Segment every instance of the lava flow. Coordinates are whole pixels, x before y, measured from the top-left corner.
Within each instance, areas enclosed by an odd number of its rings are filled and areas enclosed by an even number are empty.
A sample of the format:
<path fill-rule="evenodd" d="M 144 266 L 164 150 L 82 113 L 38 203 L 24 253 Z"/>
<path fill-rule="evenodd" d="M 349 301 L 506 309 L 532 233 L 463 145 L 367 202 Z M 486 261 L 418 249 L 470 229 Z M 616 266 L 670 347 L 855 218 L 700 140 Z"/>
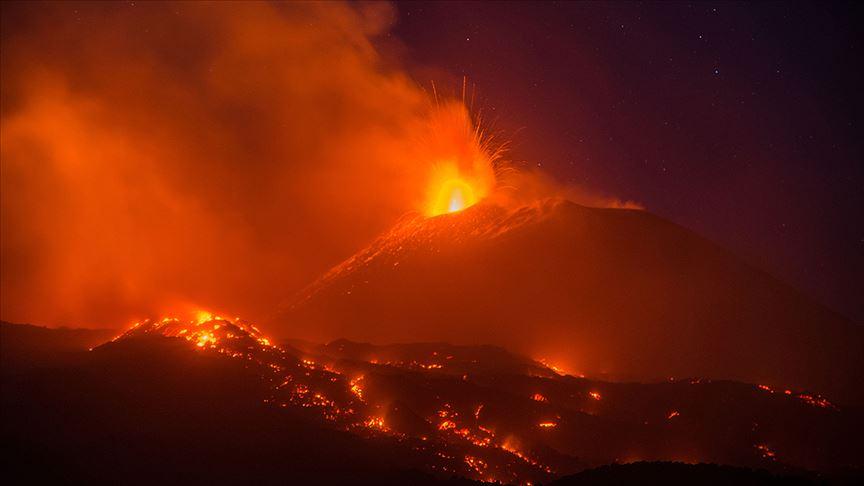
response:
<path fill-rule="evenodd" d="M 275 345 L 253 325 L 237 318 L 231 320 L 200 312 L 196 319 L 187 321 L 172 317 L 135 323 L 130 329 L 115 338 L 107 345 L 137 338 L 160 337 L 183 339 L 196 351 L 217 353 L 240 361 L 256 369 L 263 381 L 269 384 L 269 394 L 262 401 L 275 407 L 306 410 L 337 428 L 364 436 L 384 434 L 436 459 L 429 461 L 430 470 L 488 481 L 502 480 L 527 482 L 548 479 L 553 469 L 497 437 L 494 431 L 481 425 L 480 415 L 483 405 L 479 405 L 466 422 L 461 413 L 447 403 L 427 420 L 428 427 L 406 428 L 393 409 L 384 404 L 389 400 L 370 393 L 366 382 L 371 379 L 361 373 L 383 368 L 422 370 L 440 370 L 444 364 L 392 361 L 359 365 L 330 359 L 322 360 L 292 348 Z M 444 361 L 453 360 L 453 355 L 441 356 Z M 390 424 L 390 417 L 394 417 L 396 424 Z"/>
<path fill-rule="evenodd" d="M 496 348 L 423 343 L 381 346 L 339 340 L 326 345 L 298 342 L 274 343 L 249 322 L 202 313 L 194 320 L 171 318 L 142 321 L 97 350 L 149 338 L 182 340 L 192 353 L 213 353 L 253 371 L 268 391 L 259 399 L 276 410 L 292 411 L 314 422 L 368 440 L 387 440 L 419 457 L 423 468 L 431 474 L 510 483 L 538 483 L 587 468 L 620 460 L 674 460 L 727 463 L 764 467 L 791 465 L 819 468 L 848 463 L 852 452 L 836 444 L 833 457 L 820 457 L 814 444 L 831 442 L 848 420 L 840 409 L 818 395 L 806 393 L 774 393 L 770 387 L 696 379 L 647 384 L 610 383 L 567 375 L 540 362 Z M 802 424 L 797 432 L 780 433 L 786 421 Z M 736 408 L 714 407 L 720 402 L 738 402 Z"/>

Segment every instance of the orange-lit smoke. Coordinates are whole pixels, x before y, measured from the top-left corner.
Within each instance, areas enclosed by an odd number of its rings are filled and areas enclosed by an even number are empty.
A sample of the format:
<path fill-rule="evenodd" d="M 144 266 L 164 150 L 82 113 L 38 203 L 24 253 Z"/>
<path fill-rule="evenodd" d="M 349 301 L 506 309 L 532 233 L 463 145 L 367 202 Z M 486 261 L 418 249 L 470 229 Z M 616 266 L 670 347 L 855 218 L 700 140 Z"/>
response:
<path fill-rule="evenodd" d="M 636 209 L 641 210 L 646 209 L 638 202 L 630 200 L 625 200 L 605 194 L 594 189 L 574 184 L 562 184 L 546 174 L 540 171 L 522 168 L 518 170 L 510 170 L 502 171 L 497 175 L 496 184 L 499 188 L 492 196 L 493 201 L 501 205 L 520 206 L 530 204 L 540 199 L 552 196 L 566 199 L 585 206 L 605 208 Z"/>
<path fill-rule="evenodd" d="M 492 160 L 463 104 L 434 99 L 397 66 L 386 34 L 396 16 L 389 4 L 296 3 L 168 4 L 146 3 L 3 5 L 2 33 L 2 318 L 6 320 L 82 326 L 112 325 L 176 310 L 177 306 L 212 305 L 258 319 L 295 290 L 387 228 L 405 211 L 418 210 L 433 214 L 442 190 L 448 205 L 467 206 L 488 193 L 494 184 Z"/>

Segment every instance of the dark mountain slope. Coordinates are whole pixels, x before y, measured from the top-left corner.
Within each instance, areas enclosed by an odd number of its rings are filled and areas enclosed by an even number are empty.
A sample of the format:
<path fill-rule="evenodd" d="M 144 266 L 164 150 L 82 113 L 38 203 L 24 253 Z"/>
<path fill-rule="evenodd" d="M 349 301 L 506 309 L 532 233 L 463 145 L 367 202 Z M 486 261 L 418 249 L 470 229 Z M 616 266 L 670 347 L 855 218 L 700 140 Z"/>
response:
<path fill-rule="evenodd" d="M 379 346 L 340 340 L 327 345 L 276 346 L 248 323 L 238 320 L 183 321 L 170 318 L 140 322 L 111 342 L 55 360 L 49 353 L 35 366 L 16 366 L 13 358 L 2 367 L 2 440 L 9 448 L 4 469 L 36 482 L 53 481 L 96 483 L 280 483 L 425 484 L 457 477 L 511 483 L 542 483 L 603 464 L 644 460 L 710 462 L 798 475 L 805 469 L 836 478 L 861 465 L 857 445 L 862 434 L 861 410 L 836 406 L 818 397 L 740 383 L 694 379 L 650 384 L 614 383 L 562 375 L 537 362 L 499 348 L 428 343 Z M 20 327 L 6 328 L 5 339 L 17 340 Z"/>
<path fill-rule="evenodd" d="M 7 476 L 26 484 L 471 484 L 468 480 L 446 481 L 418 471 L 428 460 L 387 438 L 361 437 L 335 430 L 293 409 L 281 409 L 261 402 L 266 388 L 256 370 L 217 353 L 195 353 L 184 340 L 160 337 L 148 337 L 110 344 L 56 363 L 49 358 L 35 366 L 17 367 L 15 372 L 2 369 L 2 427 L 0 433 L 5 449 L 3 469 Z M 16 339 L 16 333 L 9 332 L 5 338 Z"/>
<path fill-rule="evenodd" d="M 430 218 L 408 218 L 353 257 L 339 265 L 287 304 L 270 326 L 326 340 L 338 337 L 379 342 L 432 341 L 492 344 L 564 365 L 571 372 L 644 380 L 667 377 L 705 376 L 822 392 L 840 403 L 864 403 L 864 352 L 864 330 L 696 234 L 643 211 L 587 208 L 564 200 L 552 199 L 514 210 L 482 203 L 459 213 Z"/>

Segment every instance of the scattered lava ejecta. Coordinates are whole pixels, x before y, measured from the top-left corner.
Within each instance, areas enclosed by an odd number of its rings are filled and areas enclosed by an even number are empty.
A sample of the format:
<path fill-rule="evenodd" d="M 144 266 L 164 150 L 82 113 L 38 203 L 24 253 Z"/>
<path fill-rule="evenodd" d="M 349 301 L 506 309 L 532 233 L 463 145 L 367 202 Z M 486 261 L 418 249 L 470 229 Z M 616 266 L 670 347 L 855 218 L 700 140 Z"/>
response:
<path fill-rule="evenodd" d="M 502 147 L 495 148 L 492 137 L 482 131 L 478 121 L 472 119 L 463 103 L 450 102 L 438 107 L 431 119 L 427 136 L 419 145 L 424 152 L 425 158 L 434 160 L 429 173 L 426 199 L 423 212 L 428 216 L 433 216 L 460 211 L 473 205 L 491 193 L 495 184 L 495 167 L 501 156 Z"/>
<path fill-rule="evenodd" d="M 381 346 L 340 340 L 323 345 L 302 341 L 273 342 L 254 325 L 239 318 L 223 318 L 209 312 L 196 312 L 186 319 L 168 318 L 140 321 L 107 344 L 92 349 L 96 355 L 146 347 L 156 353 L 181 342 L 189 353 L 202 353 L 246 369 L 260 380 L 250 400 L 332 430 L 337 430 L 408 452 L 415 462 L 398 467 L 418 467 L 433 475 L 512 484 L 534 484 L 612 461 L 657 460 L 699 461 L 767 468 L 794 465 L 818 470 L 855 463 L 857 456 L 850 412 L 819 395 L 801 391 L 775 392 L 772 387 L 697 378 L 648 384 L 613 383 L 564 374 L 543 363 L 490 346 L 460 346 L 443 343 L 419 343 Z"/>
<path fill-rule="evenodd" d="M 190 321 L 172 317 L 138 322 L 103 346 L 109 346 L 131 340 L 172 338 L 186 340 L 191 350 L 218 354 L 243 362 L 245 367 L 256 371 L 267 386 L 267 395 L 261 398 L 264 403 L 280 408 L 290 408 L 311 418 L 323 419 L 330 426 L 365 437 L 387 437 L 407 446 L 427 458 L 425 465 L 431 472 L 474 478 L 478 480 L 518 482 L 524 484 L 550 479 L 552 469 L 478 423 L 484 405 L 477 406 L 473 413 L 474 421 L 463 417 L 449 403 L 429 404 L 434 410 L 422 426 L 407 426 L 404 417 L 399 416 L 398 407 L 387 403 L 393 400 L 370 392 L 383 389 L 381 370 L 402 368 L 406 363 L 388 363 L 345 361 L 310 353 L 288 346 L 278 346 L 264 336 L 256 326 L 239 318 L 230 319 L 199 310 Z M 441 370 L 444 364 L 420 365 L 421 369 Z"/>

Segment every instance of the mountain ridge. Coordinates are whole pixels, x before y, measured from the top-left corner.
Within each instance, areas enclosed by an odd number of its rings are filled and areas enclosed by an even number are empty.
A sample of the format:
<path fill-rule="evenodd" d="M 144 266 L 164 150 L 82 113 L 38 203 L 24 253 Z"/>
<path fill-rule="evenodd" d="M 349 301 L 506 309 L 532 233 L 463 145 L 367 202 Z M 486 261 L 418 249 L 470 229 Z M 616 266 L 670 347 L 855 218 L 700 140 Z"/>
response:
<path fill-rule="evenodd" d="M 333 268 L 285 304 L 269 327 L 288 326 L 317 332 L 316 339 L 325 342 L 331 335 L 382 343 L 410 340 L 494 344 L 533 357 L 546 356 L 579 372 L 641 378 L 701 376 L 811 389 L 850 403 L 864 403 L 864 396 L 857 385 L 862 380 L 864 333 L 860 327 L 728 251 L 689 230 L 642 210 L 590 208 L 563 199 L 552 198 L 512 209 L 484 202 L 461 212 L 434 217 L 408 216 L 365 248 Z"/>

